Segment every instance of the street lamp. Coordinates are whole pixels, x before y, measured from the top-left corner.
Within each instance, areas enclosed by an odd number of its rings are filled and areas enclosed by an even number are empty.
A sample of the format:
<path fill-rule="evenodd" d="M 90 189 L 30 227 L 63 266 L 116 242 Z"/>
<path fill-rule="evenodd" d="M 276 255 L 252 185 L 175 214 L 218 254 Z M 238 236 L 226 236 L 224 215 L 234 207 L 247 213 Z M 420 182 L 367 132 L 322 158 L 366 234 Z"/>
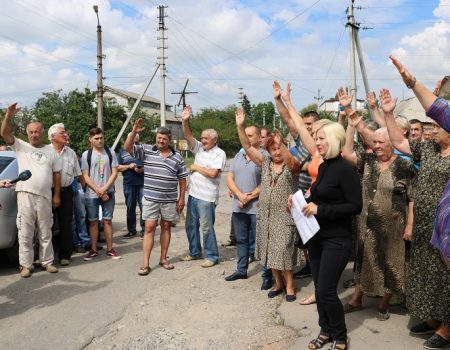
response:
<path fill-rule="evenodd" d="M 94 4 L 93 9 L 96 14 L 98 23 L 97 28 L 97 117 L 98 121 L 97 122 L 97 126 L 103 130 L 103 87 L 102 64 L 102 46 L 101 27 L 99 19 L 98 10 L 98 6 Z"/>

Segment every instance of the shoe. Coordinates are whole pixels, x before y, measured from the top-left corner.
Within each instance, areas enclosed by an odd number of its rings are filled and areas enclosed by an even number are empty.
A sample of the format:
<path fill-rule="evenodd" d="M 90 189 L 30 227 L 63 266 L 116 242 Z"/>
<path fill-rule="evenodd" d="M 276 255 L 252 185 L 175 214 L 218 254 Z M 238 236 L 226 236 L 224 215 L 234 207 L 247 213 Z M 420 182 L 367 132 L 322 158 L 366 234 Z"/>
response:
<path fill-rule="evenodd" d="M 377 320 L 381 321 L 385 321 L 389 319 L 390 317 L 390 313 L 388 309 L 384 309 L 378 308 L 377 319 Z"/>
<path fill-rule="evenodd" d="M 247 274 L 242 274 L 236 271 L 232 274 L 226 277 L 225 278 L 226 281 L 234 281 L 240 279 L 247 279 Z"/>
<path fill-rule="evenodd" d="M 195 257 L 188 255 L 185 256 L 181 258 L 180 257 L 180 261 L 188 261 L 197 260 L 201 258 L 196 256 Z"/>
<path fill-rule="evenodd" d="M 166 260 L 161 261 L 160 260 L 159 265 L 162 267 L 167 270 L 171 270 L 175 268 L 173 264 L 170 263 L 167 259 L 166 257 Z"/>
<path fill-rule="evenodd" d="M 79 253 L 85 253 L 86 251 L 87 250 L 83 248 L 85 247 L 79 246 L 75 246 L 74 248 L 74 252 Z"/>
<path fill-rule="evenodd" d="M 288 302 L 292 302 L 296 300 L 296 296 L 295 294 L 293 295 L 286 294 L 286 301 Z"/>
<path fill-rule="evenodd" d="M 338 341 L 333 341 L 333 343 L 330 349 L 331 350 L 347 350 L 349 349 L 349 345 L 350 343 L 348 338 L 345 343 L 337 342 Z M 343 346 L 345 347 L 340 347 Z"/>
<path fill-rule="evenodd" d="M 137 233 L 133 233 L 129 232 L 123 236 L 121 237 L 124 239 L 128 239 L 136 237 Z"/>
<path fill-rule="evenodd" d="M 297 272 L 293 274 L 294 279 L 298 279 L 307 277 L 311 276 L 311 270 L 309 262 L 307 262 L 305 266 L 302 269 Z"/>
<path fill-rule="evenodd" d="M 450 341 L 448 341 L 439 335 L 435 333 L 428 339 L 424 342 L 423 347 L 426 349 L 432 349 L 430 350 L 437 349 L 442 349 L 446 347 L 450 344 Z"/>
<path fill-rule="evenodd" d="M 217 264 L 218 263 L 217 261 L 213 261 L 206 259 L 205 259 L 203 263 L 202 262 L 201 267 L 206 268 L 212 267 L 213 266 Z"/>
<path fill-rule="evenodd" d="M 70 259 L 60 259 L 60 264 L 63 266 L 68 266 L 70 263 Z"/>
<path fill-rule="evenodd" d="M 221 246 L 226 247 L 232 246 L 236 246 L 236 241 L 226 240 L 228 241 L 225 241 L 221 242 Z"/>
<path fill-rule="evenodd" d="M 257 261 L 256 257 L 254 255 L 250 255 L 249 260 L 249 264 L 253 263 L 253 262 Z"/>
<path fill-rule="evenodd" d="M 31 269 L 28 268 L 23 266 L 20 266 L 20 276 L 23 278 L 27 278 L 31 276 Z"/>
<path fill-rule="evenodd" d="M 142 276 L 146 276 L 147 275 L 151 272 L 151 268 L 147 266 L 148 267 L 141 267 L 138 272 L 138 275 Z"/>
<path fill-rule="evenodd" d="M 422 335 L 433 334 L 435 331 L 435 329 L 430 326 L 429 326 L 427 322 L 422 322 L 410 328 L 410 333 L 414 335 Z"/>
<path fill-rule="evenodd" d="M 261 290 L 270 290 L 268 289 L 272 288 L 273 284 L 273 281 L 274 280 L 266 278 L 268 279 L 263 279 L 262 285 L 261 286 Z"/>
<path fill-rule="evenodd" d="M 346 281 L 344 281 L 342 285 L 344 286 L 342 287 L 346 289 L 356 286 L 356 282 L 354 278 L 350 279 Z"/>
<path fill-rule="evenodd" d="M 349 303 L 346 303 L 344 306 L 344 313 L 349 313 L 357 311 L 361 311 L 362 310 L 362 306 L 355 306 Z"/>
<path fill-rule="evenodd" d="M 98 252 L 91 249 L 84 257 L 83 259 L 86 261 L 88 261 L 92 260 L 98 256 Z"/>
<path fill-rule="evenodd" d="M 115 251 L 116 250 L 112 249 L 106 252 L 106 254 L 107 256 L 113 258 L 111 259 L 117 260 L 122 258 L 122 256 Z"/>
<path fill-rule="evenodd" d="M 106 243 L 106 242 L 105 238 L 101 237 L 99 237 L 97 242 L 100 243 Z"/>
<path fill-rule="evenodd" d="M 331 336 L 325 333 L 319 333 L 319 335 L 314 339 L 310 341 L 308 345 L 308 349 L 314 350 L 315 349 L 320 349 L 326 344 L 332 341 Z"/>
<path fill-rule="evenodd" d="M 278 290 L 273 290 L 269 291 L 268 296 L 268 298 L 273 298 L 283 293 L 283 288 L 282 288 Z"/>
<path fill-rule="evenodd" d="M 45 266 L 44 267 L 44 268 L 47 272 L 52 273 L 57 273 L 58 271 L 58 270 L 53 264 L 49 264 Z"/>

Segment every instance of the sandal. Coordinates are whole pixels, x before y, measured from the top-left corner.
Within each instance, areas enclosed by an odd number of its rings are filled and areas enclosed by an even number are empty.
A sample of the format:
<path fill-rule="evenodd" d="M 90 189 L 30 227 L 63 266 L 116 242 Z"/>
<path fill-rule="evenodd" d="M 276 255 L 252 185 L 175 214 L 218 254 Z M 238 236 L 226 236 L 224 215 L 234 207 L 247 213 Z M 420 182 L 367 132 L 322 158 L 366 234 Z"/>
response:
<path fill-rule="evenodd" d="M 174 265 L 173 265 L 167 260 L 162 260 L 164 261 L 160 261 L 159 264 L 161 266 L 165 269 L 167 270 L 171 270 L 174 269 Z"/>
<path fill-rule="evenodd" d="M 328 350 L 348 350 L 350 345 L 350 342 L 348 338 L 345 342 L 345 343 L 334 341 L 330 349 Z M 343 346 L 345 347 L 340 347 Z"/>
<path fill-rule="evenodd" d="M 315 294 L 311 294 L 309 297 L 303 298 L 299 301 L 299 304 L 302 305 L 309 305 L 314 304 L 316 303 Z"/>
<path fill-rule="evenodd" d="M 357 311 L 361 311 L 362 310 L 362 306 L 355 306 L 349 303 L 346 303 L 344 307 L 344 313 L 349 313 Z"/>
<path fill-rule="evenodd" d="M 142 276 L 146 276 L 147 275 L 151 272 L 151 268 L 147 266 L 148 267 L 141 267 L 138 272 L 138 275 Z"/>
<path fill-rule="evenodd" d="M 314 339 L 310 341 L 308 345 L 308 349 L 313 350 L 317 349 L 321 349 L 327 343 L 332 341 L 330 336 L 328 334 L 324 333 L 319 333 L 319 335 Z"/>
<path fill-rule="evenodd" d="M 389 319 L 390 318 L 390 314 L 389 309 L 386 309 L 378 308 L 377 316 L 377 320 L 381 321 L 385 321 Z"/>

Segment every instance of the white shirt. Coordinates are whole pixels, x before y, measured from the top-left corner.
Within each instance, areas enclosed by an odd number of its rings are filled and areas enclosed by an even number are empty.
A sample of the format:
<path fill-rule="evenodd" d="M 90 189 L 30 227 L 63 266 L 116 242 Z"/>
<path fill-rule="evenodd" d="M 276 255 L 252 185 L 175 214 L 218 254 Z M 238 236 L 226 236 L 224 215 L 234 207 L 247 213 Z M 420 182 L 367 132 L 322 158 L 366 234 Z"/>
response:
<path fill-rule="evenodd" d="M 56 154 L 61 161 L 61 187 L 67 187 L 71 185 L 75 177 L 81 176 L 81 171 L 79 163 L 77 157 L 76 153 L 70 147 L 64 146 L 60 154 L 55 150 Z"/>

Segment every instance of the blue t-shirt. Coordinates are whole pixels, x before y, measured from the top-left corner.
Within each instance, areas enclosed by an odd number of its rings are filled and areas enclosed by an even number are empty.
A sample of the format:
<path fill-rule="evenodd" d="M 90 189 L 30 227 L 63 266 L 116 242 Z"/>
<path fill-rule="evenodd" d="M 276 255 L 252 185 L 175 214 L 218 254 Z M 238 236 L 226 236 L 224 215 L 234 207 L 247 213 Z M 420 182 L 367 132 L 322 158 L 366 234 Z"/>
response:
<path fill-rule="evenodd" d="M 133 186 L 143 186 L 144 182 L 144 173 L 138 173 L 132 169 L 127 169 L 122 173 L 123 177 L 123 184 Z M 126 165 L 134 163 L 138 166 L 142 167 L 143 163 L 141 159 L 136 158 L 122 148 L 119 153 L 118 158 L 118 163 L 121 165 Z"/>

